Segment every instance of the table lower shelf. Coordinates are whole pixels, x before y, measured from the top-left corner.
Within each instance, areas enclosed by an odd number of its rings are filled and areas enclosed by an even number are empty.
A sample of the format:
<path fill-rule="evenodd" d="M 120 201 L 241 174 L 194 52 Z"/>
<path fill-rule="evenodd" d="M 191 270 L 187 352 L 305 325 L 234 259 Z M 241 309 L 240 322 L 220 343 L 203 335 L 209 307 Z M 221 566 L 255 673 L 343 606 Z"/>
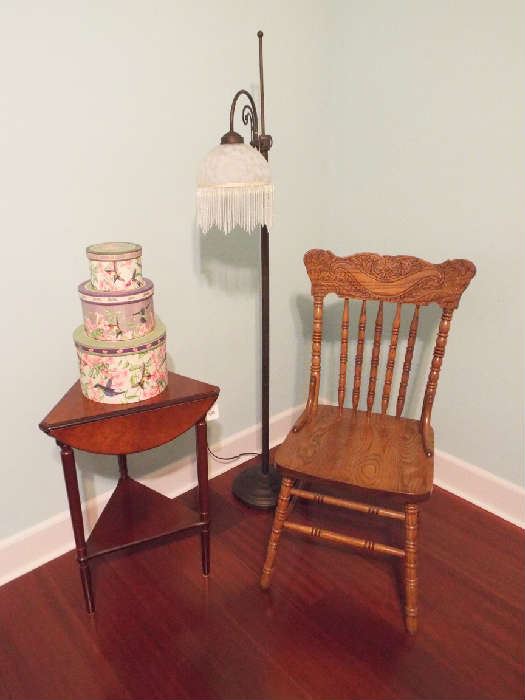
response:
<path fill-rule="evenodd" d="M 87 541 L 87 557 L 90 559 L 147 542 L 158 540 L 173 534 L 205 526 L 207 523 L 196 519 L 196 513 L 179 503 L 149 488 L 130 478 L 119 479 L 118 484 L 95 525 Z"/>

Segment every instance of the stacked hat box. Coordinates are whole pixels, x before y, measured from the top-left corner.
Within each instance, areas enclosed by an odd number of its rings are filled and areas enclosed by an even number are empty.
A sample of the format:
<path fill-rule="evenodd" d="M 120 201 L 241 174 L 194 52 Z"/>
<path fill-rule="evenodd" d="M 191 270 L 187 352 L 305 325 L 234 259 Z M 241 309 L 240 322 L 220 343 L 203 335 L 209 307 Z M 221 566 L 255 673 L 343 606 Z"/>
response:
<path fill-rule="evenodd" d="M 81 390 L 87 398 L 103 403 L 122 404 L 135 402 L 150 398 L 162 392 L 167 386 L 168 374 L 166 360 L 166 333 L 164 325 L 154 314 L 153 299 L 154 287 L 152 282 L 142 276 L 141 246 L 133 243 L 123 242 L 109 242 L 87 246 L 87 255 L 90 265 L 90 279 L 78 286 L 84 321 L 73 333 L 79 361 Z"/>

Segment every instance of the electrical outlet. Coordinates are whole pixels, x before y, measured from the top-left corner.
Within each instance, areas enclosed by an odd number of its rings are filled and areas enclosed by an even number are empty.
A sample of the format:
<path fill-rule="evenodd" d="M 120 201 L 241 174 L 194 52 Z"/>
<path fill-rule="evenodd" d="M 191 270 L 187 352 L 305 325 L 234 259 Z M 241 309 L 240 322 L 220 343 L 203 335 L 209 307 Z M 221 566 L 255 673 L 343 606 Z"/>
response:
<path fill-rule="evenodd" d="M 208 411 L 206 415 L 206 420 L 209 422 L 220 419 L 219 418 L 219 407 L 218 402 L 215 402 L 215 403 Z"/>

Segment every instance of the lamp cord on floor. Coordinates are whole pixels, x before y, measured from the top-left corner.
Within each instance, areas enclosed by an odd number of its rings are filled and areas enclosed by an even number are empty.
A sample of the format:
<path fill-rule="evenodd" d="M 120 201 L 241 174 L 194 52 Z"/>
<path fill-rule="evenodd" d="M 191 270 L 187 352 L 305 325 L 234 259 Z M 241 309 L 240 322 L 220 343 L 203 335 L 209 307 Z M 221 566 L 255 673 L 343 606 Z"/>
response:
<path fill-rule="evenodd" d="M 254 452 L 242 452 L 236 455 L 228 456 L 220 456 L 216 454 L 208 447 L 208 451 L 213 458 L 220 461 L 232 461 L 244 456 L 256 456 L 260 453 Z"/>

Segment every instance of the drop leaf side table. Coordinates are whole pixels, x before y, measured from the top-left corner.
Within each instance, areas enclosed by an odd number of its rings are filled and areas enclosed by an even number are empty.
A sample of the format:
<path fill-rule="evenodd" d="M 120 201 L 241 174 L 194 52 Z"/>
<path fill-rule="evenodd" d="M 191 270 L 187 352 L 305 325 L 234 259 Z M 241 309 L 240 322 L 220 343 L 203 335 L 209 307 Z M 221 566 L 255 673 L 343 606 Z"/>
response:
<path fill-rule="evenodd" d="M 200 530 L 203 574 L 208 575 L 210 566 L 209 549 L 208 473 L 206 413 L 219 396 L 219 388 L 199 381 L 170 372 L 167 388 L 159 395 L 140 402 L 128 404 L 103 404 L 84 398 L 78 380 L 39 425 L 40 429 L 55 439 L 61 451 L 61 457 L 81 579 L 88 613 L 95 612 L 89 565 L 90 560 L 147 542 L 159 541 L 176 533 L 194 529 Z M 175 516 L 172 500 L 130 478 L 127 469 L 127 455 L 157 447 L 175 439 L 193 426 L 196 432 L 197 472 L 199 489 L 199 518 Z M 85 535 L 73 448 L 93 453 L 117 455 L 120 477 L 113 493 L 87 540 Z"/>

